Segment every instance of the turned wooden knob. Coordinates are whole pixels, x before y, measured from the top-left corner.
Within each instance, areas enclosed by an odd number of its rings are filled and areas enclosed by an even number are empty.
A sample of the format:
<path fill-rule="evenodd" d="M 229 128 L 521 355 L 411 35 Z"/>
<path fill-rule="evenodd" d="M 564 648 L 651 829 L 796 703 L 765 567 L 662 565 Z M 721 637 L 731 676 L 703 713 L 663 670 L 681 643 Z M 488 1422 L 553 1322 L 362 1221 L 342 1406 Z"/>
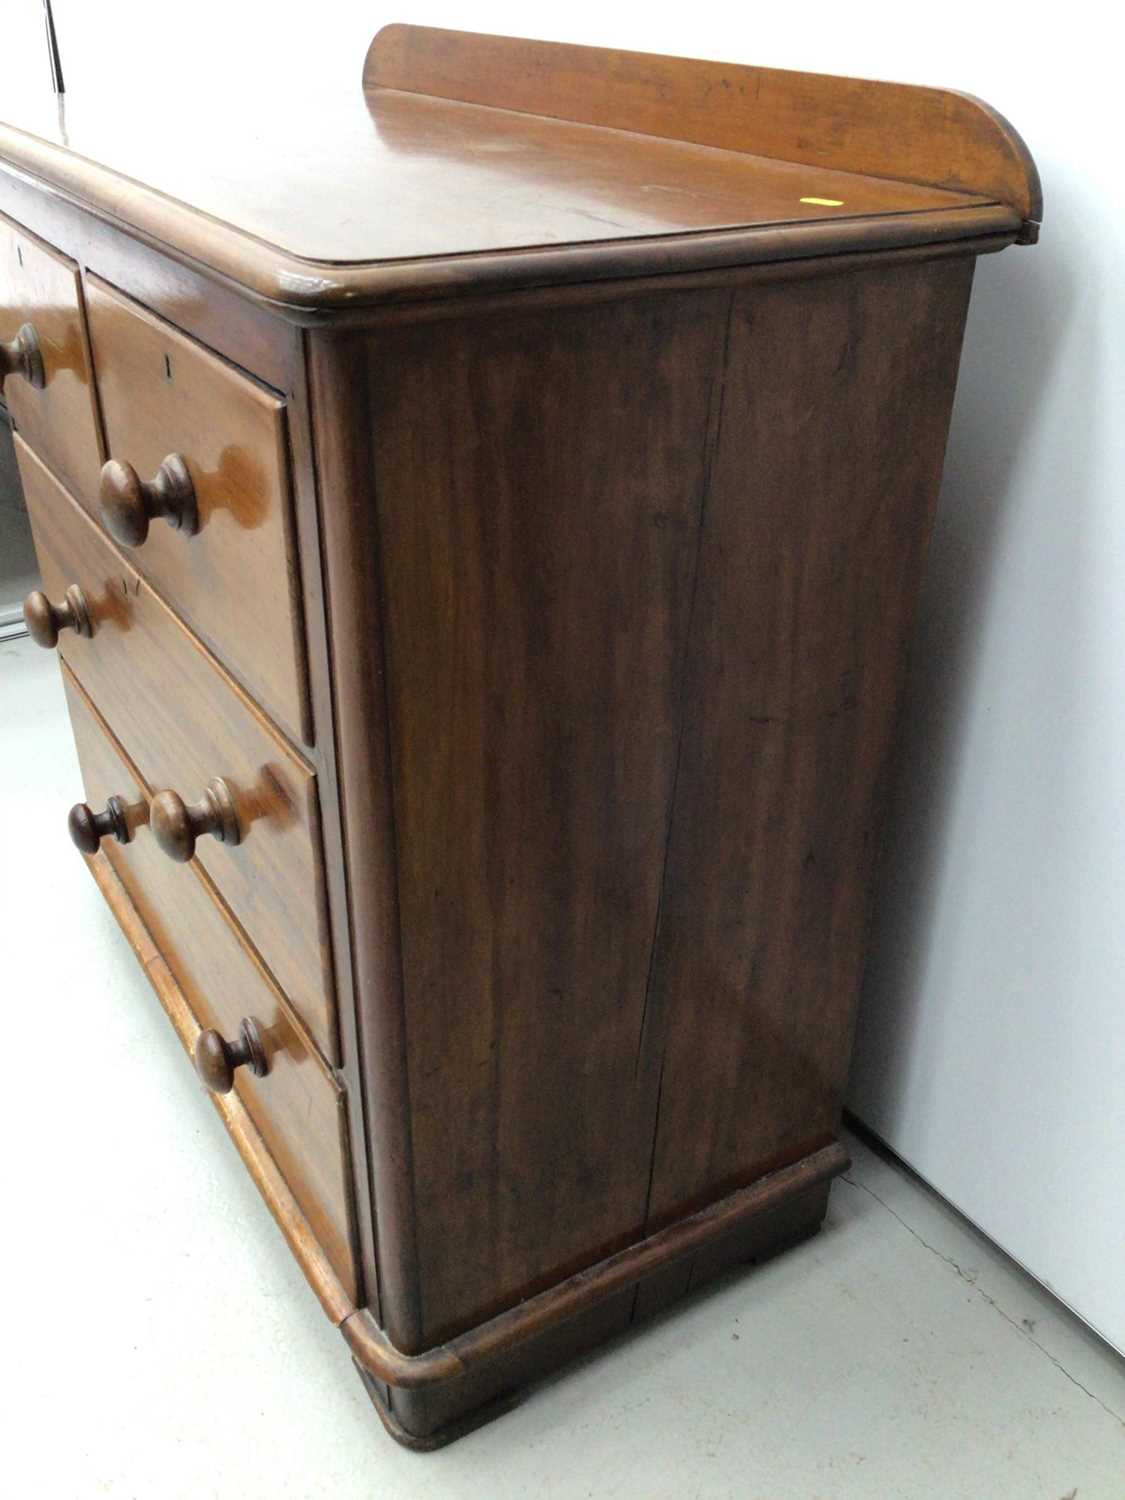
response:
<path fill-rule="evenodd" d="M 71 808 L 68 818 L 68 830 L 72 841 L 83 854 L 92 855 L 98 851 L 101 839 L 111 833 L 122 844 L 128 843 L 131 838 L 124 801 L 115 796 L 110 796 L 104 810 L 94 814 L 87 804 L 80 803 Z"/>
<path fill-rule="evenodd" d="M 163 517 L 172 527 L 190 535 L 198 531 L 198 513 L 193 484 L 184 459 L 177 453 L 165 458 L 151 481 L 141 481 L 132 465 L 114 460 L 108 461 L 101 470 L 99 492 L 102 520 L 109 532 L 122 546 L 133 547 L 141 545 L 147 538 L 150 520 Z"/>
<path fill-rule="evenodd" d="M 175 791 L 167 790 L 157 793 L 151 804 L 150 826 L 160 848 L 171 858 L 184 863 L 193 857 L 197 838 L 209 834 L 226 844 L 237 845 L 241 840 L 241 830 L 233 797 L 225 781 L 217 778 L 210 782 L 199 802 L 188 806 Z"/>
<path fill-rule="evenodd" d="M 33 387 L 41 389 L 46 385 L 45 371 L 38 337 L 32 324 L 26 322 L 9 342 L 0 342 L 0 389 L 9 375 L 20 375 Z"/>
<path fill-rule="evenodd" d="M 216 1030 L 208 1029 L 201 1032 L 196 1041 L 194 1049 L 194 1062 L 198 1076 L 209 1091 L 221 1094 L 229 1093 L 233 1087 L 235 1069 L 247 1065 L 255 1076 L 265 1076 L 268 1072 L 268 1060 L 257 1023 L 251 1018 L 242 1020 L 236 1041 L 228 1042 Z"/>
<path fill-rule="evenodd" d="M 59 632 L 64 629 L 73 629 L 77 635 L 89 638 L 94 633 L 92 620 L 84 593 L 76 584 L 66 590 L 64 601 L 59 605 L 52 604 L 43 592 L 36 590 L 27 596 L 23 606 L 23 615 L 31 638 L 41 647 L 52 648 L 57 645 Z"/>

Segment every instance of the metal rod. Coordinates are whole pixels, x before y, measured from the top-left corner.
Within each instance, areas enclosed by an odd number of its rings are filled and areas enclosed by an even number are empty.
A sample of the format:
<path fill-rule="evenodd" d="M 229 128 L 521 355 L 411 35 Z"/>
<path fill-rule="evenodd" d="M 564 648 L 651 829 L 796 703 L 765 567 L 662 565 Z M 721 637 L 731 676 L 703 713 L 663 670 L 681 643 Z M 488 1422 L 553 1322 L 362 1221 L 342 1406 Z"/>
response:
<path fill-rule="evenodd" d="M 48 49 L 53 89 L 57 96 L 66 93 L 52 9 L 51 0 L 43 0 Z"/>

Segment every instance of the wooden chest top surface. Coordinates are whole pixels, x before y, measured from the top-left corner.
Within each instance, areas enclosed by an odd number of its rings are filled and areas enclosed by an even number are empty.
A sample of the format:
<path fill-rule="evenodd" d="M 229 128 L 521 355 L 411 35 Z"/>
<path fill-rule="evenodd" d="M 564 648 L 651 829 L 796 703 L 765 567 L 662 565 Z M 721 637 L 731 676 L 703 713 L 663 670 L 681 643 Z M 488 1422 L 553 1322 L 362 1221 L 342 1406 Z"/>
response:
<path fill-rule="evenodd" d="M 435 262 L 458 261 L 457 283 L 472 283 L 489 257 L 529 257 L 526 283 L 565 279 L 542 252 L 565 249 L 596 277 L 698 267 L 704 235 L 734 234 L 733 261 L 880 247 L 889 233 L 898 244 L 1008 231 L 1037 216 L 1037 184 L 1021 140 L 988 106 L 948 91 L 391 26 L 372 42 L 361 88 L 342 96 L 310 86 L 298 101 L 261 78 L 247 97 L 198 101 L 198 85 L 183 98 L 159 80 L 122 90 L 100 86 L 67 94 L 63 115 L 50 95 L 11 105 L 0 131 L 0 161 L 35 174 L 69 196 L 272 300 L 308 307 L 386 300 L 389 269 L 397 296 L 428 294 Z M 761 232 L 779 229 L 787 235 L 762 242 Z M 885 228 L 871 245 L 871 221 Z"/>
<path fill-rule="evenodd" d="M 267 111 L 248 128 L 244 119 L 212 110 L 187 133 L 174 127 L 137 131 L 134 100 L 70 100 L 67 107 L 69 150 L 152 188 L 287 254 L 316 262 L 352 264 L 590 242 L 711 229 L 829 220 L 981 205 L 988 197 L 779 161 L 725 149 L 379 88 L 348 100 L 319 101 L 309 115 Z M 58 127 L 48 115 L 27 129 L 53 145 Z"/>

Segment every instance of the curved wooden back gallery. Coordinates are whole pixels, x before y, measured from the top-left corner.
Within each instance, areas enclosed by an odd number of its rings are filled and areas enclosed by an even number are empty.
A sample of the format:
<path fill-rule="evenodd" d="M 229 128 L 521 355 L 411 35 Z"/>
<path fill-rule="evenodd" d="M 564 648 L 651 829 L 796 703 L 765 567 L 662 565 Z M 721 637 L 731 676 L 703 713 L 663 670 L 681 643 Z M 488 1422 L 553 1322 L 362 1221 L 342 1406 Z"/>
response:
<path fill-rule="evenodd" d="M 297 118 L 262 91 L 254 128 L 161 110 L 143 131 L 107 97 L 68 96 L 65 140 L 52 101 L 0 126 L 0 353 L 48 590 L 27 605 L 36 640 L 62 652 L 84 772 L 70 825 L 251 1170 L 325 1309 L 340 1326 L 383 1420 L 401 1442 L 434 1447 L 495 1412 L 525 1383 L 739 1261 L 759 1259 L 815 1231 L 846 1156 L 837 1139 L 895 714 L 937 491 L 976 256 L 1036 239 L 1042 208 L 1035 168 L 1014 129 L 979 100 L 943 91 L 392 25 L 374 38 L 354 97 L 311 100 Z"/>

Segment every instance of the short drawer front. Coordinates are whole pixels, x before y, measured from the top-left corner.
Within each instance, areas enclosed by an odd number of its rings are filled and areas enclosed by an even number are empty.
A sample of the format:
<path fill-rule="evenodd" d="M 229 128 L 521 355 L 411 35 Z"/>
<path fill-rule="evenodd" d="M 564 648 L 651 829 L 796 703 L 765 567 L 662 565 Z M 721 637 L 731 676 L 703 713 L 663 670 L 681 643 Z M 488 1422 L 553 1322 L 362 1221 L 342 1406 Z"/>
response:
<path fill-rule="evenodd" d="M 180 455 L 190 476 L 198 514 L 198 529 L 193 535 L 154 518 L 144 541 L 130 551 L 134 562 L 271 714 L 294 736 L 310 742 L 300 604 L 292 530 L 284 402 L 161 320 L 92 277 L 87 282 L 91 342 L 110 457 L 132 467 L 142 481 L 152 481 L 169 455 Z"/>
<path fill-rule="evenodd" d="M 4 381 L 4 398 L 23 437 L 77 492 L 94 498 L 103 457 L 79 273 L 73 263 L 7 219 L 0 216 L 0 341 L 7 343 L 17 337 L 24 326 L 30 324 L 42 359 L 43 383 L 40 388 L 14 372 Z"/>
<path fill-rule="evenodd" d="M 340 1278 L 354 1297 L 355 1277 L 351 1246 L 343 1092 L 324 1070 L 288 1018 L 275 987 L 228 920 L 209 882 L 195 868 L 177 869 L 163 857 L 146 827 L 148 790 L 112 741 L 74 677 L 63 672 L 87 801 L 100 809 L 112 795 L 125 802 L 134 836 L 127 845 L 105 838 L 99 858 L 109 858 L 201 1027 L 215 1027 L 226 1039 L 236 1037 L 242 1018 L 253 1017 L 260 1027 L 270 1071 L 259 1079 L 243 1067 L 236 1072 L 236 1089 Z"/>
<path fill-rule="evenodd" d="M 46 594 L 57 603 L 75 585 L 84 593 L 94 634 L 86 638 L 64 628 L 58 648 L 151 788 L 174 791 L 188 804 L 196 802 L 213 777 L 223 778 L 233 793 L 243 840 L 232 847 L 206 835 L 197 840 L 195 860 L 206 870 L 326 1055 L 336 1060 L 332 976 L 322 876 L 315 775 L 226 676 L 18 437 L 16 448 Z M 172 879 L 188 881 L 189 872 L 164 856 Z"/>

